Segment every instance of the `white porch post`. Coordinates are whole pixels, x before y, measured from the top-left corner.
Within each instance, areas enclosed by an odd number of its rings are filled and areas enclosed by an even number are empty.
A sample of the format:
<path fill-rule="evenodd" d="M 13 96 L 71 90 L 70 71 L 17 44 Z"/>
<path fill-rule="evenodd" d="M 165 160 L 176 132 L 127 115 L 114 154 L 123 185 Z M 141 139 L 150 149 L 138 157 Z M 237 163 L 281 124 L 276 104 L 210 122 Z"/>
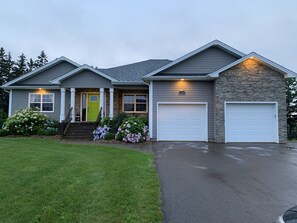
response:
<path fill-rule="evenodd" d="M 72 107 L 71 116 L 72 119 L 71 122 L 75 122 L 75 88 L 71 88 L 70 90 L 71 94 L 70 97 L 71 95 L 70 100 L 70 107 Z"/>
<path fill-rule="evenodd" d="M 60 103 L 61 101 L 60 108 L 60 122 L 61 122 L 65 120 L 65 92 L 66 92 L 65 88 L 61 88 L 60 90 L 61 94 L 60 98 L 61 96 Z"/>
<path fill-rule="evenodd" d="M 109 114 L 110 118 L 113 118 L 113 114 L 114 100 L 114 89 L 112 88 L 109 89 L 110 97 L 110 108 L 109 112 L 110 110 Z"/>
<path fill-rule="evenodd" d="M 149 137 L 152 138 L 153 136 L 153 81 L 150 81 L 149 88 Z"/>
<path fill-rule="evenodd" d="M 101 117 L 105 116 L 104 115 L 104 88 L 100 88 L 100 108 L 102 108 L 101 113 Z"/>
<path fill-rule="evenodd" d="M 10 90 L 9 93 L 9 105 L 8 116 L 9 118 L 12 114 L 12 90 Z"/>

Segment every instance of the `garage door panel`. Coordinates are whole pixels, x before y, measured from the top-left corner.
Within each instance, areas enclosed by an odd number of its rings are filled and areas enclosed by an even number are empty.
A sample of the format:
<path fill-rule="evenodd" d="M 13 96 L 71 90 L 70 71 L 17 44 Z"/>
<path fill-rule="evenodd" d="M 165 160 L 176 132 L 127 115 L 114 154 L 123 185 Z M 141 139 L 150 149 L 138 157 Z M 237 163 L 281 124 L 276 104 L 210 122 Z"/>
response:
<path fill-rule="evenodd" d="M 228 104 L 227 102 L 226 107 L 226 141 L 229 142 L 276 142 L 276 111 L 275 104 L 252 104 L 246 103 L 238 104 L 234 103 Z"/>
<path fill-rule="evenodd" d="M 206 105 L 196 104 L 159 104 L 158 111 L 158 140 L 178 140 L 191 141 L 193 140 L 198 141 L 207 141 L 207 124 Z"/>

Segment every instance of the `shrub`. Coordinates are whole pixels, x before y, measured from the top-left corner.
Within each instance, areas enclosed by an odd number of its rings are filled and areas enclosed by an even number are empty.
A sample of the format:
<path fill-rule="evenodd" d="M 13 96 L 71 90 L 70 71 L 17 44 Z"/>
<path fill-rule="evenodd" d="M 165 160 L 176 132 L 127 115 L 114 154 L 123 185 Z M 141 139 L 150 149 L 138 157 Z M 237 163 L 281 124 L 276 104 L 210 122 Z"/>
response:
<path fill-rule="evenodd" d="M 117 133 L 118 129 L 125 119 L 126 120 L 128 117 L 129 116 L 125 113 L 120 113 L 119 115 L 115 116 L 112 120 L 113 122 L 111 126 L 110 125 L 111 129 L 111 132 L 116 133 Z"/>
<path fill-rule="evenodd" d="M 2 128 L 10 133 L 8 134 L 27 135 L 31 135 L 36 134 L 39 129 L 53 129 L 57 128 L 57 122 L 49 119 L 46 115 L 43 114 L 38 111 L 27 108 L 22 110 L 17 111 L 14 115 L 10 116 L 5 122 Z"/>
<path fill-rule="evenodd" d="M 9 132 L 3 129 L 0 129 L 0 138 L 1 136 L 5 136 L 9 135 Z"/>
<path fill-rule="evenodd" d="M 96 128 L 93 132 L 94 142 L 95 140 L 104 139 L 106 134 L 109 132 L 110 129 L 111 128 L 106 125 L 102 126 L 104 127 L 100 127 L 100 126 Z"/>
<path fill-rule="evenodd" d="M 116 135 L 116 139 L 124 142 L 137 143 L 147 141 L 149 141 L 149 136 L 148 127 L 149 126 L 145 125 L 143 118 L 135 117 L 130 117 L 123 122 L 118 129 L 118 131 Z"/>
<path fill-rule="evenodd" d="M 113 126 L 113 119 L 112 119 L 109 117 L 105 117 L 101 120 L 100 125 L 100 126 L 104 126 L 105 125 L 110 127 Z"/>
<path fill-rule="evenodd" d="M 58 133 L 58 129 L 53 128 L 51 129 L 40 129 L 37 131 L 37 135 L 41 135 L 50 136 L 57 135 Z"/>
<path fill-rule="evenodd" d="M 107 140 L 111 140 L 115 139 L 115 136 L 116 134 L 112 132 L 108 132 L 105 136 L 104 139 Z"/>
<path fill-rule="evenodd" d="M 0 110 L 0 127 L 1 129 L 4 123 L 7 118 L 7 113 L 3 111 L 5 110 L 1 109 Z"/>

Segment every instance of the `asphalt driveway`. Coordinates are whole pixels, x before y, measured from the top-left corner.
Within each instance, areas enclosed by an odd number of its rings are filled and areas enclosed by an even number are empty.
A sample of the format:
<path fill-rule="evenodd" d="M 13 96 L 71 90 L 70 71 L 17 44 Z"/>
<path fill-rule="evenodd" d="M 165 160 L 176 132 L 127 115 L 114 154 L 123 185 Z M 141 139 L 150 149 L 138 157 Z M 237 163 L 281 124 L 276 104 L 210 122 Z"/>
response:
<path fill-rule="evenodd" d="M 224 144 L 181 142 L 158 142 L 153 144 L 153 150 L 155 154 L 157 166 L 161 182 L 162 197 L 163 201 L 164 222 L 173 223 L 177 222 L 182 223 L 189 223 L 193 222 L 198 223 L 219 223 L 226 222 L 231 223 L 235 222 L 246 223 L 271 223 L 288 208 L 297 204 L 297 148 L 295 145 L 279 144 Z"/>

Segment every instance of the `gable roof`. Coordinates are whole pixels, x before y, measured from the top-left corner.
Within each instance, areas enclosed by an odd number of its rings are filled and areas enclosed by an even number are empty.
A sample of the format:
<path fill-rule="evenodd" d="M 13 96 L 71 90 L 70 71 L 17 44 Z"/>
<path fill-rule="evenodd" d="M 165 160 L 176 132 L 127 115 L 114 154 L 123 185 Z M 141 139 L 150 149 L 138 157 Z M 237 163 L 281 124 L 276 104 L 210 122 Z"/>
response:
<path fill-rule="evenodd" d="M 264 64 L 265 65 L 283 74 L 287 77 L 297 77 L 297 73 L 294 72 L 272 61 L 254 52 L 252 52 L 237 60 L 214 72 L 208 75 L 210 77 L 218 77 L 220 73 L 242 62 L 248 59 L 254 59 L 258 60 Z"/>
<path fill-rule="evenodd" d="M 75 65 L 73 66 L 79 67 L 80 65 L 69 59 L 63 56 L 58 58 L 48 63 L 43 66 L 38 68 L 23 75 L 9 82 L 8 82 L 1 86 L 2 88 L 6 88 L 18 82 L 29 78 L 40 73 L 41 72 L 46 70 L 60 63 L 65 61 L 69 63 Z"/>
<path fill-rule="evenodd" d="M 155 70 L 144 76 L 144 79 L 148 77 L 150 77 L 173 66 L 195 55 L 211 47 L 218 47 L 236 56 L 240 57 L 244 57 L 245 55 L 245 54 L 226 44 L 218 40 L 215 40 L 211 42 L 189 53 L 181 57 L 162 67 L 156 70 Z"/>
<path fill-rule="evenodd" d="M 60 84 L 61 82 L 62 81 L 71 77 L 85 70 L 89 70 L 111 81 L 113 81 L 117 82 L 117 80 L 103 73 L 97 69 L 94 68 L 88 65 L 85 64 L 81 66 L 59 77 L 51 81 L 49 81 L 53 84 Z"/>
<path fill-rule="evenodd" d="M 142 82 L 142 77 L 155 70 L 160 68 L 172 62 L 171 60 L 165 59 L 149 59 L 151 60 L 147 60 L 130 64 L 111 68 L 106 69 L 98 68 L 98 70 L 119 81 L 120 82 Z"/>

